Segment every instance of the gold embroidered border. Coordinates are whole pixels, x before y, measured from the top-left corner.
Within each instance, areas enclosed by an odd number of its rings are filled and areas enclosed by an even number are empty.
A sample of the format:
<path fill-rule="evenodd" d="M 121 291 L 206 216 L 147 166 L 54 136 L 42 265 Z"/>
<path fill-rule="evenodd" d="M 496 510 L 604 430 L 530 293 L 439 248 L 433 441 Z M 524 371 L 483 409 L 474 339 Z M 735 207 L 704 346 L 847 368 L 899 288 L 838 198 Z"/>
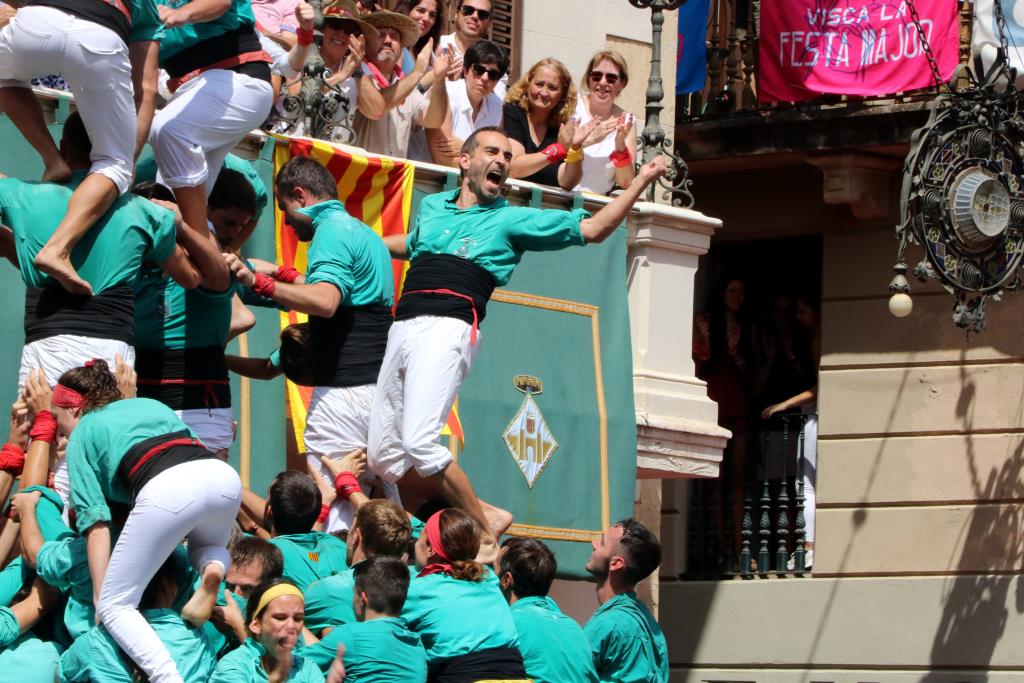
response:
<path fill-rule="evenodd" d="M 600 536 L 602 530 L 610 525 L 610 497 L 609 488 L 607 411 L 604 391 L 600 336 L 599 307 L 572 301 L 506 290 L 496 290 L 490 300 L 510 304 L 583 316 L 590 318 L 595 378 L 595 385 L 599 422 L 599 444 L 601 493 L 601 527 L 598 531 L 515 524 L 509 530 L 509 534 L 527 535 L 544 539 L 589 542 Z"/>

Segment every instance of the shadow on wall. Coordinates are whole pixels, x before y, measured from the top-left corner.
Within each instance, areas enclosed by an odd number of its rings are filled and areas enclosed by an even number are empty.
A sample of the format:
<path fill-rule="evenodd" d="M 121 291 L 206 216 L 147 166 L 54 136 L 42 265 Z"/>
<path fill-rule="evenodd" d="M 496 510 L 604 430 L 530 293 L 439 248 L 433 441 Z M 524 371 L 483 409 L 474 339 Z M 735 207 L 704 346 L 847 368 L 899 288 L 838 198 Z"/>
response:
<path fill-rule="evenodd" d="M 1024 575 L 1016 572 L 959 577 L 949 581 L 941 620 L 932 645 L 931 664 L 936 667 L 950 666 L 968 660 L 976 664 L 989 663 L 1010 619 L 1007 601 L 1011 589 L 1015 592 L 1014 607 L 1017 615 L 1024 614 Z M 969 523 L 963 530 L 962 555 L 950 564 L 951 571 L 977 571 L 980 567 L 1005 568 L 1020 572 L 1024 555 L 1024 518 L 1019 503 L 1005 504 L 985 504 L 974 507 Z M 990 470 L 987 475 L 979 470 L 973 440 L 968 438 L 966 453 L 976 500 L 1021 501 L 1024 497 L 1024 436 L 1019 436 L 1008 447 L 1007 456 L 999 468 Z M 961 365 L 962 386 L 956 413 L 969 433 L 972 429 L 977 403 L 976 388 Z M 934 671 L 922 680 L 926 683 L 949 679 Z M 1022 424 L 1024 405 L 1018 403 L 1015 424 Z M 971 681 L 986 681 L 989 676 L 979 671 Z"/>

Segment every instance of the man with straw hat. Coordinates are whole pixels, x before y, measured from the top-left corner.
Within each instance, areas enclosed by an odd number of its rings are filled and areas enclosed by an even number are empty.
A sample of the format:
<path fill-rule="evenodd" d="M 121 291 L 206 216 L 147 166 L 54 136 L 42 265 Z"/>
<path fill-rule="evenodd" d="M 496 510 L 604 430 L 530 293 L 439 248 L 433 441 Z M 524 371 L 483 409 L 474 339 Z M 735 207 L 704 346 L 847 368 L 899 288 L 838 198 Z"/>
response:
<path fill-rule="evenodd" d="M 371 152 L 396 157 L 406 157 L 412 125 L 433 129 L 443 124 L 449 106 L 446 88 L 433 88 L 425 95 L 418 92 L 416 85 L 430 69 L 432 41 L 428 42 L 418 56 L 413 74 L 405 75 L 400 68 L 402 49 L 413 45 L 419 37 L 418 27 L 410 17 L 389 11 L 377 11 L 362 18 L 378 30 L 378 38 L 367 40 L 367 76 L 360 85 L 361 94 L 354 126 L 358 145 Z M 436 56 L 432 67 L 436 83 L 442 83 L 449 64 L 448 56 Z M 384 102 L 382 107 L 375 106 L 362 92 L 369 89 L 379 90 Z"/>

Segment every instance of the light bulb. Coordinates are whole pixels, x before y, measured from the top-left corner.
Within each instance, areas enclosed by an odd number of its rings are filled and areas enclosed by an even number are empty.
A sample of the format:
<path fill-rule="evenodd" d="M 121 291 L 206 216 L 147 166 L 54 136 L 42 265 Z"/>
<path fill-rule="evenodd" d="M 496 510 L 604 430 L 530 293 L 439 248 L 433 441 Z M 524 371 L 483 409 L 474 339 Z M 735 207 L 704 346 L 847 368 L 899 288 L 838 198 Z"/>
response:
<path fill-rule="evenodd" d="M 911 298 L 908 294 L 901 292 L 897 292 L 892 295 L 888 304 L 890 313 L 897 318 L 903 318 L 909 315 L 913 309 L 913 302 Z"/>

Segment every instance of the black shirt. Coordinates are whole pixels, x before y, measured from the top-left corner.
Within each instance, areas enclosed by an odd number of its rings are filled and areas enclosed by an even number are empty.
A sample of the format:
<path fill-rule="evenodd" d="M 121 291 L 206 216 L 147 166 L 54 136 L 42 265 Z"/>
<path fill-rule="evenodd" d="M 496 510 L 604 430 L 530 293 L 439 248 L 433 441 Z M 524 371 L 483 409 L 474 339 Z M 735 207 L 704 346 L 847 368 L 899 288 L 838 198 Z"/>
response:
<path fill-rule="evenodd" d="M 535 144 L 531 137 L 527 114 L 521 107 L 514 103 L 505 103 L 504 108 L 504 128 L 508 136 L 523 145 L 527 154 L 540 152 L 550 145 L 557 143 L 558 127 L 549 125 L 543 139 L 539 145 Z M 531 182 L 555 187 L 559 187 L 558 176 L 558 170 L 563 162 L 547 166 L 524 179 Z"/>

